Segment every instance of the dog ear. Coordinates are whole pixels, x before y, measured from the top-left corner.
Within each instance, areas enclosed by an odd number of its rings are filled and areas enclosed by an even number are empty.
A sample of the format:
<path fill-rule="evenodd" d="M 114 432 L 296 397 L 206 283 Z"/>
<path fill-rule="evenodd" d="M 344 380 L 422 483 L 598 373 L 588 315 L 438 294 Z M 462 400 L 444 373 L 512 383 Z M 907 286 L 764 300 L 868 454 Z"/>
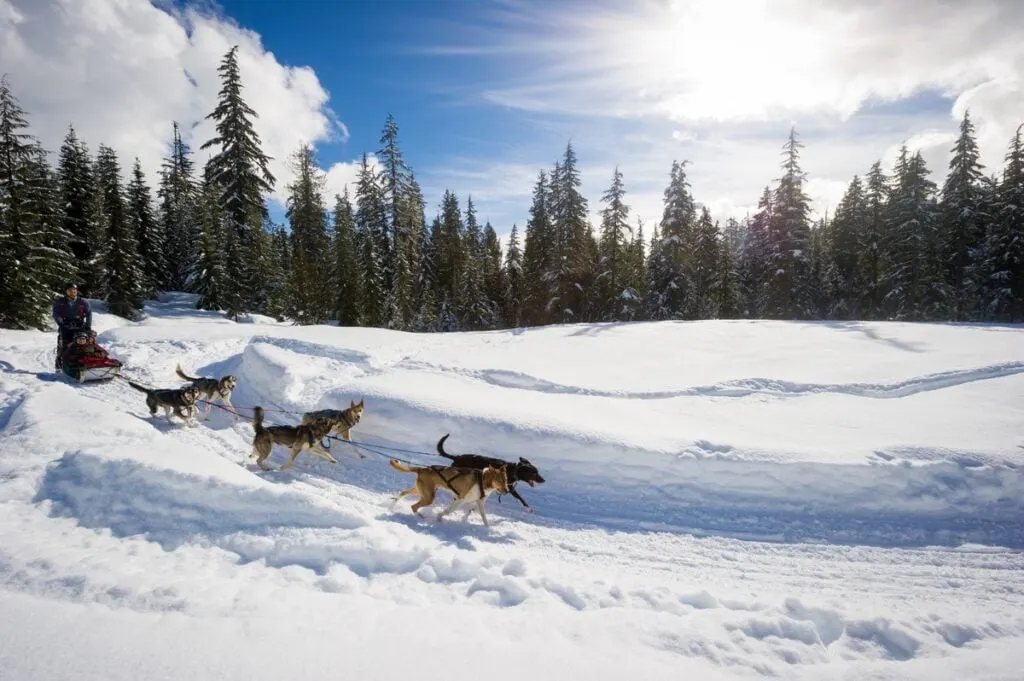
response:
<path fill-rule="evenodd" d="M 364 404 L 364 398 L 361 397 L 361 399 L 359 403 L 358 402 L 358 406 L 362 407 Z"/>
<path fill-rule="evenodd" d="M 525 464 L 530 464 L 530 462 L 526 459 L 524 457 L 520 456 L 519 458 L 519 462 Z"/>
<path fill-rule="evenodd" d="M 355 408 L 356 406 L 356 404 L 354 400 L 350 400 L 350 408 Z"/>

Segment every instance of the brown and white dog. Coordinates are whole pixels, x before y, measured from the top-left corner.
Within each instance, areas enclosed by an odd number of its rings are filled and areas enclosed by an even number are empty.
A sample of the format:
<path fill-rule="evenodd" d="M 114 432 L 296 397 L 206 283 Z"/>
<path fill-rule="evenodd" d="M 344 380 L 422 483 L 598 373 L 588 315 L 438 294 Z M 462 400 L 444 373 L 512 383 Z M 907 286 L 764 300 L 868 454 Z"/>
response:
<path fill-rule="evenodd" d="M 213 402 L 218 399 L 229 407 L 234 421 L 238 421 L 238 415 L 230 401 L 231 392 L 237 387 L 237 379 L 232 375 L 224 376 L 218 379 L 203 377 L 193 377 L 186 375 L 179 364 L 176 368 L 176 374 L 182 379 L 190 382 L 199 392 L 201 397 L 205 397 L 206 405 L 205 420 L 208 420 L 213 407 Z"/>
<path fill-rule="evenodd" d="M 508 485 L 504 468 L 486 467 L 482 469 L 459 468 L 450 466 L 410 467 L 392 458 L 389 463 L 395 469 L 404 473 L 414 473 L 416 477 L 415 484 L 410 488 L 402 491 L 392 500 L 392 506 L 403 497 L 414 494 L 419 495 L 419 500 L 412 504 L 412 511 L 421 517 L 420 509 L 430 505 L 434 502 L 437 490 L 443 488 L 453 493 L 455 498 L 449 506 L 435 517 L 438 521 L 464 504 L 474 504 L 485 525 L 489 525 L 484 508 L 484 503 L 488 495 L 494 492 L 507 493 Z"/>

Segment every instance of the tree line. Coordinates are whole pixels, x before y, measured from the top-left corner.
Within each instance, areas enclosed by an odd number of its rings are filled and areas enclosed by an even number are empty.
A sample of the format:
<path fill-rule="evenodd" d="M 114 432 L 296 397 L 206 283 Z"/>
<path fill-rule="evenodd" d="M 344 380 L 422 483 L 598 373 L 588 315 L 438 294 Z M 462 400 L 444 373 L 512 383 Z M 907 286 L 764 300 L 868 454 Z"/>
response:
<path fill-rule="evenodd" d="M 0 80 L 0 327 L 46 328 L 50 303 L 68 279 L 77 281 L 83 295 L 105 300 L 111 312 L 133 319 L 159 291 L 198 293 L 198 308 L 222 311 L 232 319 L 250 311 L 307 325 L 328 322 L 416 331 L 481 330 L 575 322 L 728 318 L 1019 322 L 1024 320 L 1024 148 L 1020 127 L 1010 141 L 1001 175 L 984 173 L 969 112 L 963 118 L 942 188 L 937 187 L 920 153 L 903 148 L 889 173 L 876 161 L 863 177 L 854 177 L 833 215 L 813 221 L 795 128 L 782 148 L 781 177 L 765 187 L 753 215 L 721 225 L 693 196 L 684 161 L 671 164 L 661 219 L 645 238 L 643 222 L 631 219 L 623 175 L 617 168 L 600 200 L 600 225 L 593 227 L 574 148 L 570 143 L 552 168 L 539 170 L 524 230 L 514 224 L 504 249 L 491 223 L 480 224 L 471 196 L 463 203 L 448 189 L 433 220 L 427 220 L 422 191 L 399 146 L 397 121 L 387 116 L 373 167 L 364 153 L 353 190 L 328 198 L 324 173 L 310 144 L 301 145 L 290 158 L 295 178 L 287 187 L 286 226 L 271 222 L 264 198 L 277 184 L 252 123 L 257 114 L 244 102 L 235 46 L 219 65 L 222 87 L 212 113 L 216 134 L 199 147 L 213 154 L 198 170 L 175 122 L 154 195 L 136 157 L 126 173 L 112 148 L 100 143 L 94 156 L 70 126 L 53 168 L 6 79 Z"/>

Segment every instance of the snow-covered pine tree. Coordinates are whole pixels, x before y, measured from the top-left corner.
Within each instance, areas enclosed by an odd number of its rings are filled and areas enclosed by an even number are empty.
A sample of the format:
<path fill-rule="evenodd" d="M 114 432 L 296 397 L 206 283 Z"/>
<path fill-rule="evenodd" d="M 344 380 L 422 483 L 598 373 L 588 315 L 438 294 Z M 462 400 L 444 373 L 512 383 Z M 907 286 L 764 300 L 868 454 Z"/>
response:
<path fill-rule="evenodd" d="M 862 231 L 868 221 L 868 207 L 863 185 L 859 176 L 855 176 L 837 207 L 833 218 L 826 228 L 824 254 L 826 259 L 824 276 L 829 298 L 826 316 L 831 319 L 860 319 L 863 310 L 862 293 L 858 285 L 862 282 L 857 273 L 864 269 L 860 262 L 861 255 Z"/>
<path fill-rule="evenodd" d="M 87 206 L 85 218 L 88 237 L 91 248 L 90 259 L 81 265 L 79 270 L 83 281 L 90 282 L 89 297 L 106 300 L 109 290 L 109 280 L 107 266 L 110 247 L 109 236 L 110 220 L 104 198 L 104 193 L 99 185 L 94 181 Z"/>
<path fill-rule="evenodd" d="M 647 275 L 643 221 L 638 216 L 637 223 L 637 228 L 633 235 L 628 252 L 629 262 L 626 273 L 627 277 L 623 294 L 622 307 L 622 320 L 627 321 L 640 320 L 644 318 L 644 304 L 647 294 Z"/>
<path fill-rule="evenodd" d="M 20 329 L 45 328 L 49 307 L 59 287 L 54 285 L 52 270 L 56 254 L 49 243 L 54 227 L 47 216 L 39 214 L 40 205 L 53 190 L 47 188 L 45 156 L 37 139 L 28 132 L 27 115 L 14 95 L 5 76 L 0 78 L 0 327 Z M 69 275 L 73 275 L 73 264 L 68 250 L 63 252 Z"/>
<path fill-rule="evenodd" d="M 220 206 L 226 221 L 226 257 L 225 268 L 229 285 L 223 292 L 225 306 L 229 317 L 234 318 L 249 307 L 251 298 L 262 296 L 265 282 L 254 281 L 255 264 L 252 258 L 253 244 L 267 214 L 263 193 L 273 191 L 275 180 L 269 169 L 270 157 L 263 153 L 260 139 L 251 122 L 258 114 L 242 99 L 242 86 L 235 44 L 225 55 L 218 70 L 222 83 L 217 106 L 206 118 L 216 121 L 216 135 L 201 145 L 200 149 L 217 148 L 216 153 L 207 161 L 208 176 L 218 190 Z"/>
<path fill-rule="evenodd" d="M 483 269 L 484 294 L 486 299 L 490 301 L 492 312 L 491 328 L 501 328 L 503 320 L 504 297 L 507 289 L 507 285 L 503 268 L 501 243 L 493 226 L 487 220 L 483 230 L 483 250 L 484 254 Z"/>
<path fill-rule="evenodd" d="M 629 252 L 631 245 L 631 228 L 628 221 L 630 207 L 623 202 L 626 193 L 622 174 L 616 165 L 613 174 L 612 183 L 602 196 L 601 201 L 607 205 L 603 208 L 598 251 L 596 286 L 597 314 L 601 321 L 616 321 L 626 318 L 628 314 L 625 308 L 632 305 L 636 292 L 630 289 L 629 270 L 632 265 Z"/>
<path fill-rule="evenodd" d="M 364 325 L 376 327 L 385 325 L 388 321 L 387 293 L 385 287 L 380 247 L 386 239 L 386 206 L 377 176 L 368 163 L 367 155 L 363 154 L 357 182 L 355 223 L 356 229 L 356 244 L 358 249 L 361 275 L 362 306 L 361 315 Z"/>
<path fill-rule="evenodd" d="M 887 241 L 885 250 L 887 254 L 885 278 L 887 291 L 885 302 L 888 319 L 920 321 L 934 318 L 940 293 L 941 267 L 937 255 L 937 233 L 938 215 L 935 183 L 927 177 L 930 173 L 919 151 L 912 156 L 905 145 L 901 149 L 894 171 L 893 187 L 888 207 Z"/>
<path fill-rule="evenodd" d="M 416 313 L 411 324 L 411 330 L 422 332 L 438 330 L 438 320 L 437 297 L 438 287 L 437 250 L 436 245 L 441 238 L 441 222 L 439 214 L 429 227 L 425 223 L 420 226 L 418 253 L 419 257 L 418 278 L 416 284 Z"/>
<path fill-rule="evenodd" d="M 302 324 L 320 324 L 327 320 L 334 302 L 330 285 L 332 261 L 327 226 L 327 211 L 324 196 L 326 177 L 318 165 L 313 148 L 308 144 L 303 144 L 295 151 L 292 162 L 296 180 L 288 185 L 286 213 L 291 229 L 293 249 L 292 267 L 288 274 L 289 292 L 287 299 L 286 314 Z"/>
<path fill-rule="evenodd" d="M 143 290 L 145 298 L 155 298 L 157 291 L 166 287 L 166 263 L 164 257 L 164 236 L 160 225 L 154 216 L 150 188 L 146 183 L 139 159 L 136 156 L 132 172 L 132 178 L 127 187 L 127 200 L 128 220 L 134 233 L 143 268 Z"/>
<path fill-rule="evenodd" d="M 463 230 L 462 216 L 457 197 L 452 191 L 446 189 L 441 204 L 441 227 L 440 238 L 435 241 L 438 278 L 438 300 L 447 301 L 446 311 L 456 317 L 461 316 L 453 301 L 459 300 L 464 261 Z"/>
<path fill-rule="evenodd" d="M 195 291 L 199 256 L 200 225 L 199 192 L 194 175 L 194 167 L 188 146 L 183 142 L 178 125 L 174 122 L 169 155 L 164 158 L 157 195 L 160 203 L 159 220 L 164 239 L 165 272 L 162 278 L 167 290 L 182 291 Z"/>
<path fill-rule="evenodd" d="M 483 238 L 476 216 L 476 212 L 471 197 L 467 197 L 465 214 L 465 229 L 461 242 L 463 246 L 461 280 L 459 288 L 458 308 L 461 315 L 461 328 L 468 330 L 482 330 L 494 328 L 494 310 L 492 302 L 486 298 L 484 286 L 484 274 L 483 269 L 485 257 Z"/>
<path fill-rule="evenodd" d="M 867 176 L 864 191 L 863 225 L 857 233 L 857 267 L 854 286 L 861 298 L 859 319 L 884 319 L 885 280 L 884 276 L 886 255 L 884 251 L 884 245 L 887 241 L 886 229 L 889 195 L 890 191 L 889 180 L 882 170 L 880 162 L 876 161 L 871 167 Z"/>
<path fill-rule="evenodd" d="M 774 193 L 771 229 L 771 277 L 769 281 L 767 315 L 774 318 L 793 319 L 805 319 L 814 317 L 812 299 L 813 283 L 809 275 L 810 223 L 810 200 L 803 189 L 806 176 L 799 165 L 799 151 L 804 145 L 798 140 L 795 128 L 791 128 L 789 138 L 783 146 L 783 174 Z"/>
<path fill-rule="evenodd" d="M 958 321 L 977 319 L 980 315 L 981 290 L 984 278 L 979 266 L 982 258 L 981 248 L 984 240 L 986 224 L 992 219 L 983 202 L 983 172 L 973 124 L 967 111 L 960 124 L 960 133 L 951 151 L 952 155 L 939 202 L 938 255 L 944 266 L 942 285 L 942 317 Z"/>
<path fill-rule="evenodd" d="M 376 153 L 381 165 L 380 181 L 385 205 L 386 234 L 388 238 L 381 244 L 382 250 L 381 254 L 385 287 L 392 302 L 388 305 L 396 310 L 390 324 L 391 328 L 405 328 L 411 319 L 418 261 L 418 243 L 423 216 L 423 202 L 422 194 L 411 170 L 403 158 L 398 142 L 398 126 L 393 116 L 389 113 L 379 142 L 381 146 Z"/>
<path fill-rule="evenodd" d="M 96 177 L 97 187 L 103 194 L 103 203 L 108 220 L 107 227 L 108 248 L 105 265 L 107 280 L 106 302 L 111 313 L 133 320 L 142 312 L 145 296 L 145 276 L 134 229 L 131 223 L 119 162 L 115 151 L 102 143 L 98 148 L 96 164 Z"/>
<path fill-rule="evenodd" d="M 503 280 L 505 284 L 505 292 L 502 298 L 504 323 L 507 328 L 520 328 L 523 324 L 524 271 L 523 266 L 523 254 L 520 248 L 517 224 L 514 223 L 511 231 L 503 269 Z"/>
<path fill-rule="evenodd" d="M 353 210 L 346 185 L 343 195 L 336 196 L 333 220 L 333 269 L 331 275 L 334 317 L 341 326 L 358 326 L 361 306 L 360 273 L 358 265 L 359 260 L 355 240 L 355 223 Z"/>
<path fill-rule="evenodd" d="M 652 247 L 649 269 L 648 316 L 654 320 L 675 319 L 696 319 L 696 306 L 691 294 L 691 283 L 688 278 L 693 250 L 696 219 L 696 207 L 685 172 L 686 160 L 682 162 L 673 161 L 670 173 L 670 182 L 664 193 L 664 204 L 662 220 L 659 226 L 660 238 L 656 248 Z"/>
<path fill-rule="evenodd" d="M 691 304 L 696 319 L 715 319 L 719 316 L 720 284 L 722 276 L 719 270 L 722 261 L 719 254 L 720 234 L 718 223 L 714 221 L 708 208 L 703 206 L 695 227 L 693 239 L 694 245 L 692 256 L 689 260 L 687 278 L 690 283 Z"/>
<path fill-rule="evenodd" d="M 95 295 L 93 282 L 88 277 L 89 264 L 94 258 L 96 249 L 103 248 L 102 244 L 93 244 L 91 239 L 92 235 L 88 217 L 90 200 L 93 194 L 92 162 L 86 145 L 79 139 L 73 125 L 69 127 L 59 153 L 58 168 L 58 178 L 64 218 L 63 223 L 64 229 L 71 234 L 70 245 L 79 273 L 79 294 L 91 297 Z"/>
<path fill-rule="evenodd" d="M 769 300 L 772 282 L 775 274 L 773 267 L 776 260 L 775 245 L 772 233 L 772 227 L 774 220 L 774 198 L 770 187 L 765 186 L 757 206 L 757 210 L 750 219 L 748 229 L 748 256 L 746 262 L 746 281 L 745 292 L 747 299 L 746 305 L 750 318 L 757 319 L 768 316 Z"/>
<path fill-rule="evenodd" d="M 530 326 L 548 324 L 551 318 L 549 313 L 550 287 L 554 277 L 555 236 L 548 204 L 550 193 L 546 171 L 541 170 L 534 188 L 533 198 L 525 231 L 523 261 L 524 286 L 523 291 L 523 324 Z"/>
<path fill-rule="evenodd" d="M 268 217 L 258 235 L 255 248 L 258 280 L 265 282 L 264 296 L 255 300 L 256 306 L 262 313 L 279 320 L 285 319 L 288 302 L 287 272 L 285 271 L 283 253 L 279 245 L 282 236 L 286 242 L 288 238 L 283 226 L 274 224 Z"/>
<path fill-rule="evenodd" d="M 200 230 L 199 248 L 195 281 L 195 292 L 200 295 L 196 306 L 200 309 L 219 311 L 225 309 L 225 290 L 228 286 L 224 244 L 227 236 L 223 227 L 224 217 L 220 205 L 218 188 L 206 178 L 197 197 L 197 206 Z"/>
<path fill-rule="evenodd" d="M 588 293 L 586 286 L 588 279 L 593 277 L 588 254 L 588 234 L 592 240 L 592 231 L 587 220 L 588 204 L 580 189 L 582 182 L 574 147 L 569 143 L 561 160 L 551 174 L 549 204 L 555 238 L 554 278 L 551 298 L 547 306 L 553 320 L 559 323 L 568 323 L 584 321 Z"/>
<path fill-rule="evenodd" d="M 1012 322 L 1024 322 L 1024 139 L 1022 135 L 1024 125 L 1020 125 L 1010 143 L 996 201 L 997 210 L 986 238 L 986 260 L 984 270 L 987 274 L 986 288 L 988 304 L 987 308 L 988 318 Z"/>

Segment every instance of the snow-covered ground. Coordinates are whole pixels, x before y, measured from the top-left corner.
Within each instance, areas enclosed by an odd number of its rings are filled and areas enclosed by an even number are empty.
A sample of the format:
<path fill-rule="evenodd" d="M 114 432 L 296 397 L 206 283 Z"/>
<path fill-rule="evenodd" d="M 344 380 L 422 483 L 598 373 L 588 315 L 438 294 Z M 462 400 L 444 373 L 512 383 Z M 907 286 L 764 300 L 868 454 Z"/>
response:
<path fill-rule="evenodd" d="M 448 450 L 533 460 L 548 483 L 517 488 L 537 511 L 528 515 L 512 497 L 488 500 L 489 529 L 475 515 L 432 522 L 448 494 L 417 519 L 406 500 L 390 509 L 390 497 L 413 479 L 388 467 L 382 448 L 360 460 L 340 441 L 332 446 L 337 465 L 303 453 L 293 471 L 261 473 L 249 459 L 252 425 L 218 409 L 196 429 L 150 418 L 142 396 L 122 381 L 74 386 L 52 375 L 53 333 L 0 331 L 0 680 L 260 679 L 442 679 L 477 675 L 497 680 L 622 679 L 834 679 L 1021 680 L 1024 663 L 1024 327 L 847 323 L 721 322 L 585 325 L 487 333 L 416 335 L 369 329 L 284 326 L 254 317 L 241 324 L 191 309 L 189 296 L 171 295 L 138 324 L 96 313 L 101 342 L 142 382 L 176 387 L 175 364 L 194 374 L 239 376 L 234 404 L 292 411 L 366 403 L 354 440 L 404 450 L 398 457 L 436 465 L 435 442 L 449 432 Z M 296 422 L 298 415 L 270 411 L 268 422 Z M 286 458 L 280 446 L 270 461 L 275 470 Z"/>

